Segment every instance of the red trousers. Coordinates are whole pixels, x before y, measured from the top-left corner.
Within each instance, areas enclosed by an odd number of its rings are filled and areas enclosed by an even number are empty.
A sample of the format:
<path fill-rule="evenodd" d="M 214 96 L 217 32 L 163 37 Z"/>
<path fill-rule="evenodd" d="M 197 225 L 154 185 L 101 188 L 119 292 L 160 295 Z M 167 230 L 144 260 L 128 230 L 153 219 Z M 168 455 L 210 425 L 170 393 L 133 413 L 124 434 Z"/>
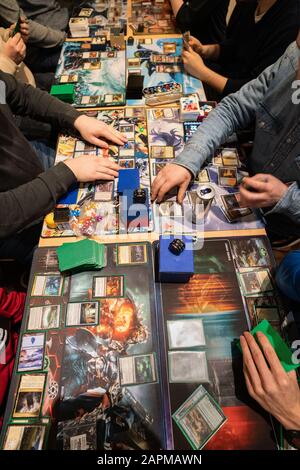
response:
<path fill-rule="evenodd" d="M 19 334 L 19 329 L 24 310 L 26 294 L 17 292 L 6 293 L 5 289 L 0 288 L 0 328 L 2 319 L 7 319 L 10 326 L 8 340 L 6 343 L 5 354 L 1 354 L 0 359 L 3 355 L 6 361 L 0 360 L 0 363 L 0 430 L 1 430 L 7 395 L 10 382 L 13 370 L 15 358 L 17 350 Z"/>

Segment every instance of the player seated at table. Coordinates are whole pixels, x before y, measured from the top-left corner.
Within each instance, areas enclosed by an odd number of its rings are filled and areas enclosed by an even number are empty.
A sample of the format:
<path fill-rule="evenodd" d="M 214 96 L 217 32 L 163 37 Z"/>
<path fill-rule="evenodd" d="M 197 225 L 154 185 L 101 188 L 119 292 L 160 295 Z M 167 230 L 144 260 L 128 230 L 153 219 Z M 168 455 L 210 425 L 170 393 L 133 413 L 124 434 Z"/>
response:
<path fill-rule="evenodd" d="M 203 46 L 197 39 L 191 38 L 189 51 L 183 51 L 183 60 L 186 71 L 202 81 L 207 95 L 207 99 L 219 101 L 223 97 L 238 90 L 245 84 L 255 78 L 267 67 L 276 61 L 284 52 L 287 46 L 296 38 L 299 25 L 300 5 L 300 0 L 253 0 L 249 2 L 239 1 L 236 6 L 230 19 L 226 34 L 226 39 L 222 42 Z"/>
<path fill-rule="evenodd" d="M 33 8 L 46 11 L 49 4 L 53 6 L 53 1 L 43 1 L 43 8 L 37 6 L 41 2 L 29 1 L 26 3 L 31 4 L 31 13 L 28 20 L 17 0 L 0 0 L 0 21 L 2 26 L 9 27 L 18 20 L 20 15 L 21 20 L 21 24 L 28 21 L 29 33 L 26 61 L 26 65 L 30 68 L 33 73 L 38 73 L 55 72 L 59 58 L 62 44 L 66 37 L 66 33 L 64 32 L 66 20 L 65 14 L 61 15 L 61 19 L 57 19 L 58 12 L 52 8 L 52 13 L 58 21 L 40 21 L 41 16 L 39 14 L 39 19 L 34 19 Z"/>
<path fill-rule="evenodd" d="M 225 39 L 226 25 L 226 18 L 229 4 L 229 0 L 192 0 L 188 1 L 180 0 L 170 0 L 173 12 L 176 19 L 176 23 L 182 32 L 190 31 L 191 35 L 200 40 L 204 44 L 217 43 Z"/>
<path fill-rule="evenodd" d="M 10 75 L 0 72 L 0 144 L 1 150 L 0 173 L 0 257 L 17 259 L 23 262 L 30 261 L 33 249 L 39 239 L 41 228 L 39 224 L 44 215 L 50 212 L 57 202 L 76 181 L 87 182 L 98 180 L 112 180 L 118 176 L 118 165 L 106 158 L 101 158 L 97 156 L 85 156 L 68 160 L 44 171 L 47 166 L 47 157 L 42 152 L 38 155 L 15 124 L 14 114 L 24 115 L 46 122 L 63 129 L 79 132 L 84 140 L 96 146 L 107 148 L 109 144 L 103 139 L 107 139 L 119 145 L 124 145 L 126 138 L 102 122 L 82 114 L 69 105 L 62 102 L 45 92 L 27 85 L 23 85 Z"/>
<path fill-rule="evenodd" d="M 212 111 L 185 146 L 183 151 L 172 163 L 165 166 L 159 173 L 152 186 L 152 199 L 160 202 L 172 188 L 179 187 L 178 201 L 182 202 L 187 188 L 204 164 L 211 161 L 215 151 L 235 132 L 248 127 L 255 121 L 255 137 L 252 152 L 248 162 L 248 169 L 251 176 L 244 179 L 240 187 L 241 203 L 242 207 L 258 208 L 262 209 L 267 224 L 266 228 L 273 245 L 287 244 L 300 237 L 300 190 L 299 186 L 300 176 L 300 142 L 299 138 L 300 98 L 299 85 L 295 81 L 300 79 L 300 31 L 297 40 L 290 45 L 282 57 L 273 65 L 269 67 L 256 79 L 247 84 L 238 92 L 227 97 Z"/>
<path fill-rule="evenodd" d="M 287 373 L 281 364 L 275 351 L 266 336 L 262 333 L 257 333 L 258 344 L 249 332 L 245 332 L 240 338 L 243 355 L 243 366 L 244 374 L 248 391 L 251 397 L 257 401 L 265 410 L 275 417 L 284 428 L 284 436 L 287 440 L 289 444 L 295 448 L 300 449 L 300 391 L 296 371 L 294 370 Z M 295 355 L 295 360 L 300 360 L 300 352 L 298 348 Z"/>
<path fill-rule="evenodd" d="M 21 34 L 20 32 L 12 36 L 15 25 L 13 25 L 9 28 L 5 29 L 0 27 L 0 70 L 1 70 L 14 76 L 19 81 L 35 86 L 35 80 L 33 75 L 29 69 L 24 63 L 23 61 L 26 55 L 26 42 L 29 34 L 28 25 L 24 22 Z"/>

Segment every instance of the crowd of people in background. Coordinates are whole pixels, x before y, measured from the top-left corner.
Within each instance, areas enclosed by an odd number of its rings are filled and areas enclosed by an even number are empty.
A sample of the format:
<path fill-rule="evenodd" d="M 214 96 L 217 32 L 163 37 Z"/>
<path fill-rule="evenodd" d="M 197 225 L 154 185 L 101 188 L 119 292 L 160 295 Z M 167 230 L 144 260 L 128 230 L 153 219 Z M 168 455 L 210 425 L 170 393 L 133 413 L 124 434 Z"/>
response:
<path fill-rule="evenodd" d="M 215 150 L 233 134 L 245 129 L 251 130 L 253 149 L 248 161 L 249 175 L 240 185 L 242 206 L 261 209 L 267 224 L 267 232 L 274 247 L 294 246 L 300 238 L 300 105 L 293 101 L 294 85 L 300 78 L 300 0 L 238 0 L 228 22 L 229 0 L 169 0 L 179 29 L 191 33 L 189 45 L 181 55 L 186 72 L 203 81 L 207 99 L 220 102 L 175 160 L 160 171 L 152 186 L 152 199 L 160 202 L 171 189 L 179 187 L 178 199 L 181 203 L 186 190 L 205 162 L 211 159 Z M 4 85 L 0 90 L 0 173 L 1 177 L 0 200 L 0 258 L 13 257 L 30 267 L 33 251 L 38 242 L 43 218 L 76 181 L 83 182 L 114 179 L 118 176 L 119 166 L 107 159 L 89 156 L 68 160 L 54 167 L 55 129 L 62 128 L 78 131 L 84 140 L 101 147 L 107 147 L 107 140 L 121 146 L 126 142 L 120 133 L 111 130 L 106 124 L 79 112 L 69 105 L 58 101 L 49 94 L 63 43 L 66 37 L 70 12 L 55 0 L 0 0 L 0 84 Z M 257 336 L 260 346 L 247 331 L 241 338 L 244 361 L 244 373 L 249 394 L 288 430 L 300 430 L 300 393 L 295 372 L 285 373 L 272 347 L 264 335 Z M 0 414 L 2 416 L 17 343 L 17 331 L 24 307 L 25 294 L 9 293 L 0 288 L 0 318 L 10 318 L 13 326 L 7 365 L 0 365 Z M 294 304 L 295 316 L 300 300 L 300 250 L 289 253 L 278 269 L 277 278 L 278 287 Z M 19 15 L 20 19 L 20 31 L 13 35 Z M 35 135 L 35 128 L 42 132 L 42 138 Z"/>

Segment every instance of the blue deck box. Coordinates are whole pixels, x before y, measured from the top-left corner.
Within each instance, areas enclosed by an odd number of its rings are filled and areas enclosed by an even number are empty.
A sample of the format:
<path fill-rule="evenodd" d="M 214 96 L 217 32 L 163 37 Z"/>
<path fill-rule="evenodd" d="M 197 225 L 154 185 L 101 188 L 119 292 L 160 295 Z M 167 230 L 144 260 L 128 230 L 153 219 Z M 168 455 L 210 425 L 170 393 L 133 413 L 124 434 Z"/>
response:
<path fill-rule="evenodd" d="M 192 248 L 193 244 L 191 236 L 165 236 L 160 236 L 159 245 L 159 281 L 163 283 L 187 283 L 192 275 L 194 274 L 194 251 Z M 186 244 L 186 249 L 178 256 L 172 253 L 169 249 L 170 242 L 179 237 Z"/>

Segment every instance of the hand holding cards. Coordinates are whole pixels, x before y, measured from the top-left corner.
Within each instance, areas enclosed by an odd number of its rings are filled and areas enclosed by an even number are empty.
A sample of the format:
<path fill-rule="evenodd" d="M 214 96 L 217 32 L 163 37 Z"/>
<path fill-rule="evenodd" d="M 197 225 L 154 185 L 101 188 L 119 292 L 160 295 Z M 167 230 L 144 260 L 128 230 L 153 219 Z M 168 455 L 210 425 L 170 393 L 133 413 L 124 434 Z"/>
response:
<path fill-rule="evenodd" d="M 187 51 L 191 50 L 190 49 L 189 40 L 190 42 L 190 31 L 186 31 L 183 35 L 183 49 Z"/>

